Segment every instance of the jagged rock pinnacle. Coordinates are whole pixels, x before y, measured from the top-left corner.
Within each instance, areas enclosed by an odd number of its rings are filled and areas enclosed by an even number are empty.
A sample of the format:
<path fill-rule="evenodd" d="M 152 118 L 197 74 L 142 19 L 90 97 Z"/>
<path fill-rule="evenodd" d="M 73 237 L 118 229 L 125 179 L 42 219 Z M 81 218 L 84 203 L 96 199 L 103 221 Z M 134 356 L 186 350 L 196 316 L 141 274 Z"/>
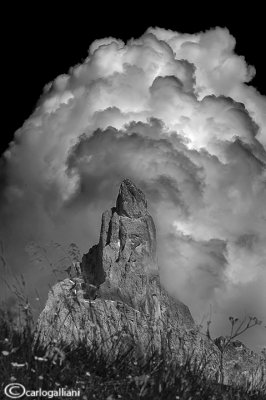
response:
<path fill-rule="evenodd" d="M 100 236 L 98 245 L 94 246 L 88 253 L 84 255 L 81 266 L 85 280 L 89 284 L 93 284 L 99 288 L 98 295 L 109 298 L 115 299 L 119 297 L 125 298 L 130 295 L 134 297 L 137 303 L 142 301 L 146 291 L 146 276 L 152 271 L 158 278 L 158 268 L 156 260 L 156 229 L 152 218 L 147 210 L 147 203 L 144 193 L 132 182 L 126 178 L 121 184 L 115 207 L 103 213 Z"/>
<path fill-rule="evenodd" d="M 74 348 L 81 342 L 100 349 L 101 353 L 116 358 L 117 352 L 121 350 L 123 355 L 140 347 L 147 353 L 149 347 L 154 355 L 154 349 L 181 358 L 184 350 L 190 350 L 200 359 L 208 355 L 209 373 L 216 373 L 219 351 L 218 352 L 220 337 L 215 344 L 206 336 L 199 332 L 186 305 L 170 296 L 160 284 L 159 271 L 156 260 L 156 234 L 154 222 L 147 210 L 147 204 L 144 194 L 129 179 L 125 179 L 121 184 L 115 208 L 103 212 L 99 242 L 90 249 L 83 257 L 81 265 L 81 275 L 78 269 L 78 276 L 69 278 L 57 283 L 49 293 L 46 305 L 39 318 L 34 341 L 47 348 L 51 343 L 66 344 Z M 228 349 L 225 359 L 225 375 L 228 379 L 235 376 L 234 364 L 243 365 L 243 378 L 247 370 L 251 370 L 250 363 L 251 358 L 255 372 L 260 361 L 245 348 L 236 343 Z M 114 337 L 118 332 L 120 347 L 114 344 Z"/>
<path fill-rule="evenodd" d="M 130 218 L 139 218 L 147 214 L 147 202 L 144 194 L 141 190 L 137 188 L 133 182 L 126 178 L 121 184 L 116 204 L 116 208 L 118 215 L 122 216 L 126 216 Z"/>

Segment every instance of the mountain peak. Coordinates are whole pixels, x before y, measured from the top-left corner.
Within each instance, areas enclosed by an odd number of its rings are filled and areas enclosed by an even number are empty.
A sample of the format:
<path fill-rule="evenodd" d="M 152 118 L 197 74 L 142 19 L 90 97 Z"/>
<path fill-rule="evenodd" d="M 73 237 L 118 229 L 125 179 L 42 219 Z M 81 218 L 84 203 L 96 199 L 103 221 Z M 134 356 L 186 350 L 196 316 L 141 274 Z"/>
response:
<path fill-rule="evenodd" d="M 117 214 L 121 216 L 125 216 L 131 218 L 139 218 L 147 214 L 147 202 L 144 194 L 132 181 L 128 179 L 124 179 L 121 183 L 119 193 L 117 198 L 116 205 Z"/>
<path fill-rule="evenodd" d="M 208 357 L 208 375 L 218 372 L 219 345 L 223 338 L 218 338 L 215 345 L 207 336 L 200 333 L 187 306 L 169 295 L 160 283 L 159 270 L 156 254 L 156 229 L 152 217 L 147 210 L 145 195 L 128 178 L 121 183 L 116 206 L 103 213 L 99 242 L 83 255 L 81 266 L 81 275 L 57 283 L 49 293 L 48 300 L 39 318 L 35 341 L 46 348 L 52 343 L 66 344 L 74 348 L 84 342 L 99 349 L 101 353 L 116 358 L 119 350 L 123 356 L 140 349 L 155 351 L 182 359 L 186 349 L 200 359 Z M 239 342 L 232 342 L 226 351 L 224 371 L 227 382 L 232 379 L 238 382 L 241 377 L 246 380 L 246 370 L 258 372 L 259 356 L 255 356 Z M 113 340 L 116 335 L 119 339 L 118 343 Z M 237 375 L 235 365 L 239 366 Z"/>

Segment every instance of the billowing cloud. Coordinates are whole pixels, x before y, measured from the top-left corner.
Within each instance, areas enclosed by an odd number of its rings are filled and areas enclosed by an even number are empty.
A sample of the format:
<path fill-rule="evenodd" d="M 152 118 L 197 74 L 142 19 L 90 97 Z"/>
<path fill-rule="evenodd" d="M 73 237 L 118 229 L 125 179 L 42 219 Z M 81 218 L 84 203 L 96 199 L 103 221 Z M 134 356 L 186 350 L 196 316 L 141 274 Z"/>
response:
<path fill-rule="evenodd" d="M 141 38 L 131 40 L 126 44 L 114 38 L 98 39 L 91 45 L 87 59 L 81 64 L 70 69 L 69 74 L 60 76 L 47 85 L 35 111 L 16 133 L 14 140 L 2 158 L 1 185 L 1 236 L 5 244 L 8 259 L 15 271 L 24 273 L 31 287 L 41 287 L 49 279 L 50 269 L 39 271 L 28 262 L 24 249 L 30 241 L 45 242 L 52 240 L 66 244 L 75 241 L 83 253 L 98 240 L 101 211 L 113 206 L 121 179 L 128 177 L 143 189 L 147 196 L 158 230 L 158 253 L 162 280 L 167 288 L 189 305 L 195 318 L 200 321 L 212 305 L 214 312 L 213 318 L 217 334 L 230 314 L 254 313 L 265 321 L 266 249 L 266 122 L 265 118 L 266 100 L 256 89 L 248 85 L 255 73 L 254 67 L 248 66 L 244 58 L 234 52 L 235 40 L 226 29 L 217 28 L 198 34 L 182 34 L 158 28 L 150 28 Z M 258 349 L 266 345 L 262 330 L 256 330 L 246 339 Z"/>

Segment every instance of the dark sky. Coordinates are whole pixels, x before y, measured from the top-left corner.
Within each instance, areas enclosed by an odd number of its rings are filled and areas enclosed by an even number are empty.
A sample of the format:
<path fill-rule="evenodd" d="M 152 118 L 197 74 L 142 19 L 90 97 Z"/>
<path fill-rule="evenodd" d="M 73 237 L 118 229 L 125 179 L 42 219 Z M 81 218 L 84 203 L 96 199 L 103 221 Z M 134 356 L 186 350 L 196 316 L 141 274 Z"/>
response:
<path fill-rule="evenodd" d="M 237 43 L 236 52 L 245 56 L 248 63 L 255 66 L 257 73 L 252 83 L 261 93 L 266 94 L 266 85 L 265 74 L 266 68 L 265 45 L 265 26 L 260 19 L 263 15 L 262 10 L 241 10 L 235 13 L 228 9 L 215 6 L 210 15 L 200 8 L 198 10 L 191 6 L 184 10 L 178 6 L 176 10 L 170 8 L 158 9 L 154 6 L 152 11 L 144 14 L 139 6 L 127 3 L 124 7 L 109 5 L 108 9 L 103 5 L 101 9 L 83 9 L 80 5 L 76 8 L 74 2 L 69 10 L 65 6 L 55 11 L 53 7 L 44 10 L 16 9 L 16 18 L 9 12 L 6 17 L 8 23 L 3 34 L 5 41 L 4 48 L 6 73 L 3 78 L 5 87 L 3 95 L 8 109 L 1 115 L 5 120 L 5 128 L 1 135 L 1 143 L 0 152 L 4 151 L 16 131 L 30 115 L 33 110 L 45 84 L 52 80 L 60 74 L 68 72 L 68 68 L 78 63 L 87 56 L 87 51 L 91 42 L 96 39 L 108 36 L 112 36 L 126 40 L 132 37 L 139 37 L 150 26 L 157 26 L 182 32 L 193 33 L 211 28 L 216 26 L 227 27 L 236 39 Z"/>

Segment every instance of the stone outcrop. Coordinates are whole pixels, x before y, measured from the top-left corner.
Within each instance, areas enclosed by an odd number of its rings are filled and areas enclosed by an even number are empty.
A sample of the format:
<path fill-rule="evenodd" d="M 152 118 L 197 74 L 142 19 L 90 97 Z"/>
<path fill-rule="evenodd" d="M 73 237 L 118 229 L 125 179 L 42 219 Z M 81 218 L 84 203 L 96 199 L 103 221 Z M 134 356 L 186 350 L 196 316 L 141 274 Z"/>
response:
<path fill-rule="evenodd" d="M 56 284 L 49 293 L 46 305 L 39 318 L 35 342 L 43 346 L 48 346 L 52 343 L 62 343 L 74 347 L 85 341 L 88 346 L 95 346 L 102 352 L 106 352 L 114 357 L 117 352 L 131 348 L 138 353 L 146 353 L 150 350 L 174 355 L 181 360 L 190 350 L 200 358 L 203 354 L 208 356 L 209 369 L 214 375 L 217 371 L 219 350 L 217 346 L 198 330 L 187 306 L 168 295 L 160 283 L 156 252 L 156 229 L 152 218 L 148 211 L 145 196 L 130 180 L 125 179 L 121 184 L 115 207 L 103 213 L 99 242 L 90 249 L 83 257 L 76 277 L 72 277 Z M 225 370 L 228 377 L 233 370 L 228 360 Z"/>

